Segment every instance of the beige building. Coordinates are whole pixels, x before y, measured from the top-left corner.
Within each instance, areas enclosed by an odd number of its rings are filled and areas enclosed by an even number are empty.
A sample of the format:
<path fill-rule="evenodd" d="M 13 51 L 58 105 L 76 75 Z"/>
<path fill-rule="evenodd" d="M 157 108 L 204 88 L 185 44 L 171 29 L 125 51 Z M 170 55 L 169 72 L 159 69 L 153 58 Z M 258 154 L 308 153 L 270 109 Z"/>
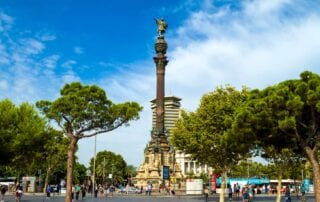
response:
<path fill-rule="evenodd" d="M 181 174 L 185 177 L 189 174 L 194 174 L 192 175 L 198 176 L 202 173 L 211 174 L 212 172 L 212 168 L 206 165 L 202 165 L 196 161 L 192 160 L 190 154 L 186 154 L 180 151 L 176 151 L 175 154 L 175 159 L 176 163 L 180 166 L 181 172 Z"/>

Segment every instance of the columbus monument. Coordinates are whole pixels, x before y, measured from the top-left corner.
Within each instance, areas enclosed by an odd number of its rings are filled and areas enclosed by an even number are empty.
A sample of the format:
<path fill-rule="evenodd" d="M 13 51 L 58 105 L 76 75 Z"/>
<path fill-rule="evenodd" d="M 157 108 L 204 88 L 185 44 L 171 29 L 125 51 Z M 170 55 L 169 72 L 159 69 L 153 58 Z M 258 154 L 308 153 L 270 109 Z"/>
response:
<path fill-rule="evenodd" d="M 155 123 L 155 127 L 152 128 L 151 134 L 151 138 L 144 151 L 144 161 L 137 171 L 137 176 L 133 179 L 136 186 L 141 186 L 145 187 L 149 184 L 156 188 L 162 185 L 168 186 L 177 183 L 181 178 L 181 172 L 179 167 L 175 162 L 174 150 L 168 139 L 169 137 L 169 131 L 165 127 L 165 68 L 168 62 L 167 57 L 165 56 L 168 46 L 165 40 L 164 34 L 167 28 L 167 25 L 164 19 L 155 19 L 158 27 L 158 35 L 155 44 L 156 57 L 153 58 L 156 66 L 156 99 L 152 102 L 155 102 Z"/>

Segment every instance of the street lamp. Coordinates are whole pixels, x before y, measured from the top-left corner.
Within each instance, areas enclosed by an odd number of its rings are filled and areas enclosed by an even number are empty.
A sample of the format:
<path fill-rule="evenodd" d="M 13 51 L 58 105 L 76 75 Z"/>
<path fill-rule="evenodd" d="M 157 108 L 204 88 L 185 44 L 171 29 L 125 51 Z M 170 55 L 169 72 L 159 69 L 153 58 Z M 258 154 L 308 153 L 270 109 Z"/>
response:
<path fill-rule="evenodd" d="M 95 135 L 94 148 L 94 158 L 93 173 L 93 181 L 92 185 L 93 183 L 92 190 L 92 195 L 93 197 L 95 186 L 95 174 L 96 160 L 96 147 L 97 135 Z"/>
<path fill-rule="evenodd" d="M 86 186 L 89 186 L 89 179 L 91 175 L 91 173 L 90 169 L 87 169 L 86 174 L 87 179 L 86 184 Z"/>

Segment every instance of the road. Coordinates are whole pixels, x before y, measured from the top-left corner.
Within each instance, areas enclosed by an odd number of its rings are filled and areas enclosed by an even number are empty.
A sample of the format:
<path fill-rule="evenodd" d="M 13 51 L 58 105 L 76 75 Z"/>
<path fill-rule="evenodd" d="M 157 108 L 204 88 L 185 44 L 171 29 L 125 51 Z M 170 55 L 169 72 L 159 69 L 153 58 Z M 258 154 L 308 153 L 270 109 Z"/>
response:
<path fill-rule="evenodd" d="M 76 202 L 99 202 L 104 201 L 121 202 L 125 201 L 126 202 L 206 202 L 205 196 L 188 196 L 184 195 L 178 196 L 160 195 L 162 196 L 156 195 L 152 196 L 138 195 L 116 195 L 112 197 L 97 198 L 87 197 L 86 199 L 75 201 Z M 49 199 L 46 198 L 45 195 L 24 195 L 22 198 L 22 202 L 64 202 L 64 196 L 54 196 Z M 262 202 L 275 202 L 275 195 L 260 195 L 255 197 L 253 201 Z M 219 202 L 219 195 L 213 195 L 208 198 L 207 202 Z M 16 200 L 12 194 L 8 195 L 8 193 L 5 197 L 5 202 L 13 202 Z M 314 196 L 309 195 L 311 196 L 307 196 L 307 202 L 315 202 Z M 292 202 L 297 202 L 302 200 L 296 198 L 296 196 L 292 196 Z M 231 201 L 237 202 L 241 202 L 241 199 L 235 199 Z M 226 196 L 225 202 L 229 201 Z M 284 196 L 281 200 L 284 201 Z"/>

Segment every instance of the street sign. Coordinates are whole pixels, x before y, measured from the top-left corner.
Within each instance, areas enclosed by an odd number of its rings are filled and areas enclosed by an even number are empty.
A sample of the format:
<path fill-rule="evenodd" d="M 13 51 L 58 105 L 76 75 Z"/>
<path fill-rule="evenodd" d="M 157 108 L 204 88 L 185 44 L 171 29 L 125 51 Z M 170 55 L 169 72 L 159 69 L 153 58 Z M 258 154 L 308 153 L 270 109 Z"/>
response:
<path fill-rule="evenodd" d="M 168 166 L 162 166 L 162 178 L 163 180 L 168 179 L 170 179 L 170 167 Z"/>

